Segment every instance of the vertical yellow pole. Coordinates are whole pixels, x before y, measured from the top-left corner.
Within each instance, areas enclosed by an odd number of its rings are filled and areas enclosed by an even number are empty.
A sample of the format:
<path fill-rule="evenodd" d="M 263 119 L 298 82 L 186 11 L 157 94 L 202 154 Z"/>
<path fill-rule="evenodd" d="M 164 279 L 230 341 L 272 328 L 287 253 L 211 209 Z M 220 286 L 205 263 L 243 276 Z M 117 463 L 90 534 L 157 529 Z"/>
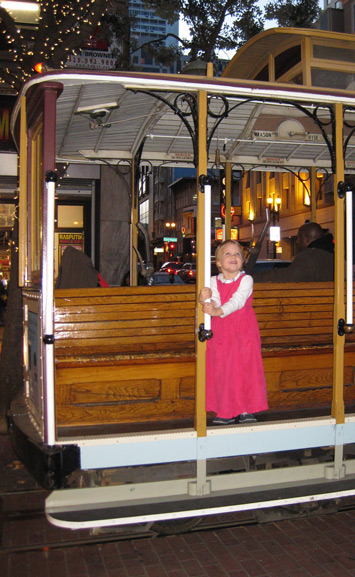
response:
<path fill-rule="evenodd" d="M 316 222 L 316 176 L 317 172 L 316 171 L 316 167 L 312 166 L 314 167 L 311 167 L 310 178 L 310 190 L 311 210 L 310 221 L 312 222 Z"/>
<path fill-rule="evenodd" d="M 20 145 L 19 168 L 19 245 L 19 265 L 18 278 L 19 286 L 24 286 L 27 279 L 27 174 L 28 152 L 27 122 L 26 103 L 26 97 L 22 95 L 21 100 L 20 127 Z"/>
<path fill-rule="evenodd" d="M 138 248 L 138 230 L 136 224 L 138 221 L 138 198 L 136 178 L 136 163 L 135 159 L 132 159 L 131 170 L 131 222 L 130 233 L 131 237 L 130 250 L 130 286 L 137 286 L 138 273 L 137 272 L 137 257 L 136 252 L 133 247 Z"/>
<path fill-rule="evenodd" d="M 275 66 L 274 57 L 270 54 L 268 59 L 269 75 L 269 82 L 274 82 L 275 80 Z"/>
<path fill-rule="evenodd" d="M 225 238 L 230 240 L 231 236 L 231 190 L 232 176 L 231 163 L 226 161 L 225 170 L 226 186 L 225 191 L 226 189 L 225 208 Z"/>
<path fill-rule="evenodd" d="M 204 320 L 202 309 L 198 302 L 199 293 L 204 284 L 204 247 L 205 241 L 204 218 L 205 201 L 204 194 L 198 190 L 197 213 L 197 272 L 196 293 L 197 311 L 196 320 L 197 324 L 196 339 L 196 380 L 195 415 L 195 428 L 199 437 L 206 436 L 206 413 L 205 409 L 206 397 L 205 389 L 206 373 L 206 342 L 200 342 L 198 338 L 198 328 Z M 207 93 L 203 91 L 199 91 L 198 96 L 198 158 L 197 177 L 199 180 L 200 175 L 207 175 Z"/>
<path fill-rule="evenodd" d="M 334 279 L 334 305 L 333 338 L 334 351 L 333 354 L 333 384 L 332 407 L 332 415 L 338 423 L 344 423 L 344 399 L 343 394 L 344 372 L 344 348 L 345 336 L 338 336 L 337 325 L 340 318 L 345 318 L 344 290 L 344 252 L 345 248 L 344 237 L 344 199 L 339 198 L 337 192 L 338 183 L 344 180 L 343 132 L 343 107 L 338 102 L 335 106 L 336 140 L 336 173 L 334 181 L 335 226 L 335 256 Z"/>
<path fill-rule="evenodd" d="M 311 50 L 312 48 L 310 38 L 306 37 L 303 39 L 302 48 L 303 53 L 302 56 L 302 67 L 303 81 L 303 85 L 308 86 L 312 86 L 311 73 Z"/>

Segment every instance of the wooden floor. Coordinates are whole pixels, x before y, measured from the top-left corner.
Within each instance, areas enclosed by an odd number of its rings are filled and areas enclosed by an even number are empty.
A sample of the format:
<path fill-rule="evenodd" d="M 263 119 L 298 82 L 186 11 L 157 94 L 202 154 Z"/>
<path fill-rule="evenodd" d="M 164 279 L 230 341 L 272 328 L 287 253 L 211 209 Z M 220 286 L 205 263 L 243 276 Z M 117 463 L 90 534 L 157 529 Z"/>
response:
<path fill-rule="evenodd" d="M 105 426 L 105 432 L 108 436 L 111 435 L 138 432 L 147 432 L 193 428 L 193 419 L 187 419 L 185 420 L 168 421 L 160 422 L 152 421 L 141 423 L 125 423 Z M 281 411 L 266 411 L 257 415 L 258 422 L 266 422 L 283 421 L 291 419 L 310 418 L 329 416 L 331 415 L 330 407 L 325 407 L 318 409 L 314 408 L 298 410 Z M 102 436 L 102 425 L 100 426 L 76 427 L 62 427 L 59 431 L 59 438 L 63 439 L 83 437 L 91 437 Z M 351 414 L 355 413 L 355 404 L 346 406 L 346 414 Z M 213 426 L 212 423 L 213 416 L 208 416 L 207 421 L 207 426 Z"/>

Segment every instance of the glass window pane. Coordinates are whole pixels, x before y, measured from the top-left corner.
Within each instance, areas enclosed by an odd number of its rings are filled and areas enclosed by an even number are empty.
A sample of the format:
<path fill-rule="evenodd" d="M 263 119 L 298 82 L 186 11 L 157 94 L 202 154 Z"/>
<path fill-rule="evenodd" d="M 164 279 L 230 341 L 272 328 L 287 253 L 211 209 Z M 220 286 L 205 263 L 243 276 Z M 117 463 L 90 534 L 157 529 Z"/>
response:
<path fill-rule="evenodd" d="M 57 227 L 62 229 L 64 228 L 68 229 L 75 228 L 83 228 L 83 206 L 73 205 L 58 205 L 58 209 L 57 218 L 58 218 Z"/>
<path fill-rule="evenodd" d="M 312 82 L 312 86 L 345 89 L 354 90 L 355 73 L 349 73 L 337 71 L 323 70 L 312 68 L 311 74 Z"/>
<path fill-rule="evenodd" d="M 349 62 L 355 63 L 355 50 L 350 48 L 345 48 L 326 46 L 318 45 L 314 45 L 313 50 L 313 56 L 316 58 L 330 60 L 338 61 Z"/>

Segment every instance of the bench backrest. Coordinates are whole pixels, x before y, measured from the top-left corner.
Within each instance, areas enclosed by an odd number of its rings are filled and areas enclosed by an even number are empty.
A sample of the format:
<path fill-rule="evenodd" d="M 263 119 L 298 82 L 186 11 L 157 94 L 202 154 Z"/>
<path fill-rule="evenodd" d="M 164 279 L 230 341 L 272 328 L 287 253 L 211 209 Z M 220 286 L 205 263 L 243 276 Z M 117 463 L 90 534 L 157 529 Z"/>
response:
<path fill-rule="evenodd" d="M 333 312 L 334 298 L 333 294 L 334 288 L 332 282 L 320 282 L 318 283 L 255 283 L 254 288 L 254 298 L 253 303 L 259 325 L 263 348 L 278 347 L 286 348 L 293 347 L 331 345 L 333 341 Z M 354 340 L 354 336 L 349 338 Z"/>
<path fill-rule="evenodd" d="M 177 287 L 129 287 L 55 290 L 55 322 L 56 358 L 81 356 L 85 357 L 107 355 L 192 355 L 195 350 L 195 286 L 186 285 Z M 333 283 L 255 283 L 253 305 L 258 320 L 263 349 L 304 347 L 332 345 L 333 301 Z M 346 335 L 347 342 L 355 342 L 355 335 Z"/>
<path fill-rule="evenodd" d="M 55 290 L 55 329 L 56 357 L 83 357 L 111 355 L 170 355 L 195 353 L 195 294 L 194 287 L 186 285 L 179 287 L 168 286 L 156 287 L 128 287 Z"/>

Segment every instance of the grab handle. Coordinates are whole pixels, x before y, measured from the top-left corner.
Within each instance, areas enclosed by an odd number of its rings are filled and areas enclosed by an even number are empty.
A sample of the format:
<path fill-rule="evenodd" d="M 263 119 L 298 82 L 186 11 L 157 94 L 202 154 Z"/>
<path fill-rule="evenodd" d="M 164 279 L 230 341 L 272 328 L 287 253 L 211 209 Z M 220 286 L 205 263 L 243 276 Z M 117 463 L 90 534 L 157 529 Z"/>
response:
<path fill-rule="evenodd" d="M 338 185 L 338 194 L 341 199 L 345 196 L 346 220 L 346 320 L 342 319 L 338 320 L 338 333 L 340 336 L 354 332 L 353 317 L 353 190 L 350 185 L 340 182 Z"/>
<path fill-rule="evenodd" d="M 199 181 L 200 190 L 204 193 L 204 228 L 205 232 L 204 239 L 204 287 L 210 288 L 211 280 L 211 188 L 212 180 L 210 176 L 201 175 Z M 199 340 L 203 342 L 212 338 L 211 323 L 211 318 L 209 314 L 204 313 L 204 323 L 199 326 Z"/>

